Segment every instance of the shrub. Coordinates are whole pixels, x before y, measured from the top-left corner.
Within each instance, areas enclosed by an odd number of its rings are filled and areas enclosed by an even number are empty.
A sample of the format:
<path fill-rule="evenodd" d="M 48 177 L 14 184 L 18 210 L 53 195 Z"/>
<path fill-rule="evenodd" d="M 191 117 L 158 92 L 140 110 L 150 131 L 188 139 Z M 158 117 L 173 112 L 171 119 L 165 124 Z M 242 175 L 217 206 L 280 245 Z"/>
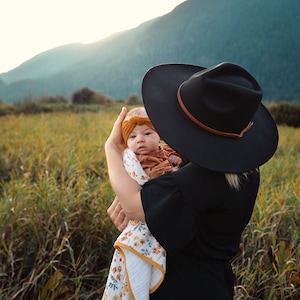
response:
<path fill-rule="evenodd" d="M 277 103 L 269 105 L 268 108 L 273 116 L 276 123 L 276 124 L 281 125 L 285 125 L 297 128 L 298 127 L 300 127 L 300 103 L 279 102 L 281 103 Z"/>
<path fill-rule="evenodd" d="M 36 102 L 39 103 L 44 104 L 42 103 L 49 104 L 64 104 L 68 103 L 68 99 L 63 96 L 59 95 L 44 95 L 46 96 L 42 96 L 37 99 Z"/>
<path fill-rule="evenodd" d="M 110 97 L 105 95 L 101 92 L 92 90 L 86 87 L 76 91 L 72 94 L 71 99 L 72 104 L 107 104 L 111 103 L 113 99 Z"/>
<path fill-rule="evenodd" d="M 135 105 L 142 104 L 142 102 L 138 95 L 139 94 L 133 94 L 129 95 L 129 96 L 126 102 L 127 105 Z"/>
<path fill-rule="evenodd" d="M 86 87 L 81 89 L 80 89 L 74 92 L 71 97 L 71 102 L 74 104 L 91 104 L 92 97 L 94 96 L 94 91 Z"/>
<path fill-rule="evenodd" d="M 98 104 L 105 105 L 109 104 L 113 102 L 113 98 L 109 97 L 110 96 L 105 95 L 101 92 L 99 91 L 95 91 L 92 97 L 91 102 L 93 104 Z"/>

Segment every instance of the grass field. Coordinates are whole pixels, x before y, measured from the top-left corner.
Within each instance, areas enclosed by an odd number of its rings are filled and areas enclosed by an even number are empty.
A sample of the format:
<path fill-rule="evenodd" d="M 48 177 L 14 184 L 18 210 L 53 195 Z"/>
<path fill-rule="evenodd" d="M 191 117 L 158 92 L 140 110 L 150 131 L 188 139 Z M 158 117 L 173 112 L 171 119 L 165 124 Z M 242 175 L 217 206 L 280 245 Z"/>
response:
<path fill-rule="evenodd" d="M 37 299 L 41 300 L 72 299 L 100 299 L 102 293 L 112 252 L 112 245 L 117 233 L 106 214 L 106 209 L 114 197 L 108 181 L 103 146 L 120 107 L 96 113 L 62 113 L 10 116 L 0 118 L 1 137 L 0 144 L 0 233 L 1 237 L 0 252 L 0 299 Z M 299 215 L 300 189 L 300 129 L 281 126 L 279 130 L 280 134 L 280 144 L 274 158 L 261 168 L 261 186 L 252 219 L 243 234 L 241 241 L 241 253 L 233 260 L 233 267 L 236 274 L 236 299 L 299 299 L 297 284 L 297 274 L 300 270 L 300 219 Z"/>

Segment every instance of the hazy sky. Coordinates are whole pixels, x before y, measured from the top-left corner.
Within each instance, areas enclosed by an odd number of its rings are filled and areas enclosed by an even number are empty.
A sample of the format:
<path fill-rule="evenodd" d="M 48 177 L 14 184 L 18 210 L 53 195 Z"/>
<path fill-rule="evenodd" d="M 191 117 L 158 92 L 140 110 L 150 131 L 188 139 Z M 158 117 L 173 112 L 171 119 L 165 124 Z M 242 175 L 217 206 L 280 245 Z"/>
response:
<path fill-rule="evenodd" d="M 185 0 L 0 0 L 0 73 L 6 72 L 18 66 L 23 62 L 44 51 L 66 44 L 76 42 L 89 43 L 100 40 L 115 32 L 133 28 L 146 21 L 165 14 Z"/>

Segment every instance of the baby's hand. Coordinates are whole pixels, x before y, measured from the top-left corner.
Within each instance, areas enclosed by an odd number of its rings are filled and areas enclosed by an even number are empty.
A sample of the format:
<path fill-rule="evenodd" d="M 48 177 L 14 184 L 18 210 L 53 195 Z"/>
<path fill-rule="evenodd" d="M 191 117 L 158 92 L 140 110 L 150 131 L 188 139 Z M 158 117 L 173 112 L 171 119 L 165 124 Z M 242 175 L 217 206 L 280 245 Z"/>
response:
<path fill-rule="evenodd" d="M 173 154 L 169 156 L 169 160 L 172 165 L 173 166 L 177 169 L 178 169 L 180 165 L 181 165 L 183 161 L 182 160 L 179 156 L 175 155 L 174 156 Z"/>

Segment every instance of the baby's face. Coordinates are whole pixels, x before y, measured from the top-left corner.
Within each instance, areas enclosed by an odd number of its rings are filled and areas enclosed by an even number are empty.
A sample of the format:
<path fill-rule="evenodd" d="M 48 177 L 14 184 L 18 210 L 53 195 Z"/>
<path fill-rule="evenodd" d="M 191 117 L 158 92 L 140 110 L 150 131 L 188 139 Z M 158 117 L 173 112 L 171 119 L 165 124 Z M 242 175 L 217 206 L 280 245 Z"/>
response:
<path fill-rule="evenodd" d="M 146 125 L 145 124 L 143 125 L 136 125 L 129 136 L 127 142 L 128 148 L 134 152 L 135 154 L 139 154 L 150 155 L 158 151 L 159 147 L 160 138 L 156 131 L 155 131 Z"/>

